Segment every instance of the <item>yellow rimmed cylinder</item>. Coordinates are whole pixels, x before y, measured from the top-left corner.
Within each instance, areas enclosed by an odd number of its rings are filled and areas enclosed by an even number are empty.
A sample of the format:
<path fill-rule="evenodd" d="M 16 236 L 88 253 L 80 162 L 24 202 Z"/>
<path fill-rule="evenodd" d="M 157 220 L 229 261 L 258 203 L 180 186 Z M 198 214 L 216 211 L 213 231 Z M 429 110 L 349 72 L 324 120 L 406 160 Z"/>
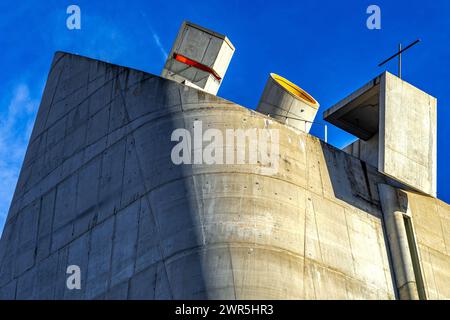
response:
<path fill-rule="evenodd" d="M 268 115 L 281 122 L 287 124 L 307 133 L 309 132 L 320 104 L 309 94 L 304 90 L 288 80 L 276 74 L 271 73 L 266 83 L 266 85 L 256 110 L 261 113 Z"/>

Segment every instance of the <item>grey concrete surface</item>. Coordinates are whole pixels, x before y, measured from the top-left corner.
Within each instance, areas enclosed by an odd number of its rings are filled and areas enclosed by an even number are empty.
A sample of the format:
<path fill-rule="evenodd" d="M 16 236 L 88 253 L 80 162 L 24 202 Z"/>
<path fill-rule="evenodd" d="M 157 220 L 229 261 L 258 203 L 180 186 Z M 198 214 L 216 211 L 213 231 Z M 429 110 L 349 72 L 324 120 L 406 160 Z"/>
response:
<path fill-rule="evenodd" d="M 262 114 L 270 116 L 283 123 L 291 126 L 299 130 L 309 133 L 319 107 L 319 103 L 305 91 L 290 81 L 272 72 L 269 76 L 256 110 Z"/>
<path fill-rule="evenodd" d="M 217 94 L 235 50 L 234 46 L 226 36 L 187 21 L 184 21 L 182 25 L 164 66 L 161 76 L 168 79 L 199 89 L 212 94 Z M 174 55 L 179 54 L 185 57 L 210 68 L 215 75 L 206 71 L 177 60 Z"/>
<path fill-rule="evenodd" d="M 305 133 L 280 123 L 261 114 L 199 90 L 146 73 L 70 54 L 60 52 L 55 55 L 0 244 L 0 299 L 392 299 L 398 296 L 384 227 L 383 214 L 377 187 L 379 183 L 403 188 L 407 187 L 378 172 L 376 168 Z M 174 165 L 170 156 L 174 144 L 170 139 L 173 129 L 184 128 L 192 132 L 194 121 L 200 120 L 206 128 L 279 130 L 280 148 L 278 172 L 267 173 L 262 163 L 254 164 Z M 433 198 L 411 193 L 413 218 L 421 223 L 415 228 L 429 297 L 450 298 L 447 285 L 450 266 L 448 256 L 449 206 Z M 81 267 L 81 290 L 69 290 L 66 286 L 66 267 L 73 264 Z M 435 224 L 448 229 L 438 233 Z M 426 209 L 429 205 L 436 209 L 431 214 Z"/>
<path fill-rule="evenodd" d="M 404 220 L 404 216 L 407 212 L 406 206 L 401 206 L 401 200 L 398 199 L 402 194 L 399 195 L 398 190 L 388 185 L 383 184 L 379 184 L 379 189 L 387 236 L 392 259 L 393 272 L 395 276 L 399 298 L 403 300 L 418 300 L 419 298 L 417 283 L 414 271 L 412 257 L 410 252 L 414 249 L 409 246 L 407 232 Z"/>
<path fill-rule="evenodd" d="M 324 112 L 324 119 L 353 134 L 361 139 L 344 148 L 345 151 L 378 168 L 381 173 L 388 175 L 420 191 L 436 197 L 437 173 L 437 117 L 437 99 L 390 73 L 386 72 L 371 81 L 367 84 Z"/>

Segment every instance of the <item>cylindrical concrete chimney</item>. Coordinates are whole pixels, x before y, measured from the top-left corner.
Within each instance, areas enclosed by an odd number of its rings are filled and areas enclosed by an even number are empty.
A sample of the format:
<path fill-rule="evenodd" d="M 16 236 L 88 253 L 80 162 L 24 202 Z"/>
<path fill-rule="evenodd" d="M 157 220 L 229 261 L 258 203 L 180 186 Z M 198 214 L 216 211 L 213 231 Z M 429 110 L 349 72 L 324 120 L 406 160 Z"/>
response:
<path fill-rule="evenodd" d="M 308 133 L 314 120 L 316 114 L 320 104 L 310 95 L 299 87 L 288 80 L 276 74 L 271 73 L 265 87 L 257 108 L 258 112 L 268 115 L 282 122 Z"/>

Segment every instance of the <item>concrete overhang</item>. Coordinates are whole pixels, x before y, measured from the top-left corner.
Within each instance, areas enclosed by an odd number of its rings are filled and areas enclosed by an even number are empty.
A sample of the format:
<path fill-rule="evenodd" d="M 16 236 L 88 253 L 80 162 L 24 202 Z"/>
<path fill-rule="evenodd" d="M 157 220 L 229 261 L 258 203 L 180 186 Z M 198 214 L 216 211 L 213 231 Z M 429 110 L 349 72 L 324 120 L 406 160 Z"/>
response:
<path fill-rule="evenodd" d="M 379 128 L 380 80 L 383 74 L 377 77 L 356 91 L 328 109 L 323 114 L 323 119 L 363 140 L 368 140 L 378 132 Z"/>
<path fill-rule="evenodd" d="M 433 196 L 436 196 L 436 146 L 437 99 L 394 75 L 388 72 L 384 72 L 353 93 L 330 108 L 323 113 L 324 120 L 360 138 L 345 148 L 345 151 L 378 168 L 380 172 L 417 190 Z"/>

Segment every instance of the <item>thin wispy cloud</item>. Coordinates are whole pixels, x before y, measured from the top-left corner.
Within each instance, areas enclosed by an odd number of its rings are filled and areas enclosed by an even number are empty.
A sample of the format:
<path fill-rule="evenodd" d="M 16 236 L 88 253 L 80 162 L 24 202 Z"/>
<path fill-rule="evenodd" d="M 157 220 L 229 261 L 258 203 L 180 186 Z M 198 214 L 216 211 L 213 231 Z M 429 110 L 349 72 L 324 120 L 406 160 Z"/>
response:
<path fill-rule="evenodd" d="M 155 42 L 157 46 L 160 50 L 164 59 L 165 62 L 166 58 L 167 60 L 168 54 L 165 50 L 160 41 L 160 39 L 158 35 L 153 31 L 152 30 L 152 35 Z"/>
<path fill-rule="evenodd" d="M 144 12 L 140 11 L 142 12 L 140 12 L 153 38 L 156 45 L 160 51 L 162 55 L 164 61 L 166 61 L 168 54 L 161 42 L 160 39 L 159 35 L 156 33 L 148 21 L 148 19 Z"/>
<path fill-rule="evenodd" d="M 15 86 L 13 93 L 8 105 L 0 115 L 0 231 L 5 222 L 10 203 L 17 181 L 20 170 L 26 150 L 28 141 L 33 127 L 34 117 L 38 107 L 39 100 L 31 95 L 29 86 L 23 82 Z"/>

